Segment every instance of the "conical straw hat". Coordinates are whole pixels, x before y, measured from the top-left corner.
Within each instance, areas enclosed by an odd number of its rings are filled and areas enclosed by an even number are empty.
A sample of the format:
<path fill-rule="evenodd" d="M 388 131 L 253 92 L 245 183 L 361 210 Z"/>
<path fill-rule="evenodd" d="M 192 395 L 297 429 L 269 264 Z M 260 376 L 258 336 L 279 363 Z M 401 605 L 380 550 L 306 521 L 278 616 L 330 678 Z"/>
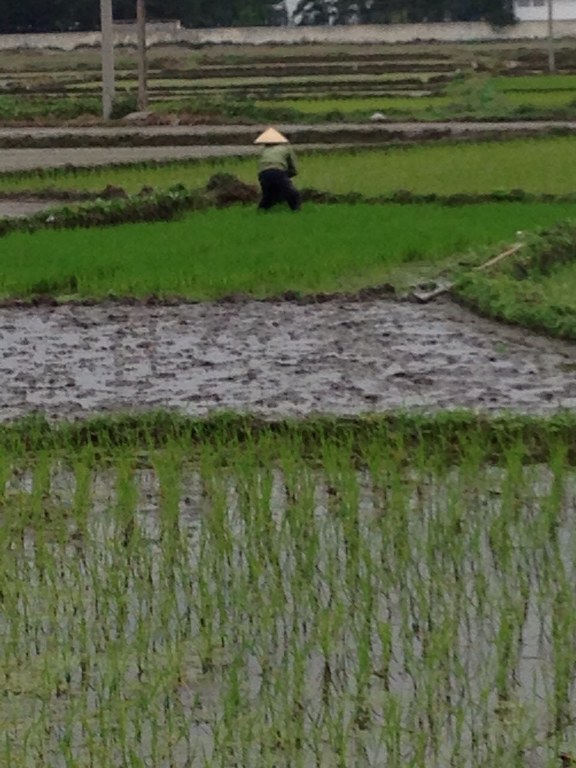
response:
<path fill-rule="evenodd" d="M 256 144 L 282 144 L 289 143 L 287 138 L 277 130 L 273 128 L 269 128 L 258 136 L 254 142 Z"/>

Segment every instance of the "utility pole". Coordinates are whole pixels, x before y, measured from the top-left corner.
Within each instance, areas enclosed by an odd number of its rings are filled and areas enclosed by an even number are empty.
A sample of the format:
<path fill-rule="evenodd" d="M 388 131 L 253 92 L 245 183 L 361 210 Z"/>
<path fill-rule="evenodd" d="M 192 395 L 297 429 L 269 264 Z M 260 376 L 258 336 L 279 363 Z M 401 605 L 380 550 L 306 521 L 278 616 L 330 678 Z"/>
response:
<path fill-rule="evenodd" d="M 114 57 L 113 23 L 112 0 L 100 0 L 101 22 L 101 46 L 102 68 L 102 108 L 103 118 L 106 120 L 110 119 L 114 100 L 115 90 Z"/>
<path fill-rule="evenodd" d="M 142 111 L 146 110 L 148 105 L 147 78 L 146 43 L 146 9 L 145 0 L 136 0 L 137 37 L 138 47 L 138 108 Z"/>
<path fill-rule="evenodd" d="M 553 11 L 553 0 L 547 0 L 548 20 L 548 57 L 549 73 L 555 73 L 556 71 L 554 38 Z"/>

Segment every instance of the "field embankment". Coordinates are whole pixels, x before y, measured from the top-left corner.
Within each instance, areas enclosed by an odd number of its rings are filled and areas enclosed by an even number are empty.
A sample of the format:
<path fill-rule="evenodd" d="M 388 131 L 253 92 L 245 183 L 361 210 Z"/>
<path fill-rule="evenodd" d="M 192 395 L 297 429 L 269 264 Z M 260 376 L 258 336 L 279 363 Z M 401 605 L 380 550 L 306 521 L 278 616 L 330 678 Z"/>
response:
<path fill-rule="evenodd" d="M 573 288 L 576 272 L 576 224 L 571 216 L 571 221 L 559 224 L 537 235 L 528 237 L 521 251 L 489 273 L 470 272 L 463 276 L 456 288 L 456 294 L 471 307 L 491 317 L 563 338 L 576 339 L 576 301 Z"/>

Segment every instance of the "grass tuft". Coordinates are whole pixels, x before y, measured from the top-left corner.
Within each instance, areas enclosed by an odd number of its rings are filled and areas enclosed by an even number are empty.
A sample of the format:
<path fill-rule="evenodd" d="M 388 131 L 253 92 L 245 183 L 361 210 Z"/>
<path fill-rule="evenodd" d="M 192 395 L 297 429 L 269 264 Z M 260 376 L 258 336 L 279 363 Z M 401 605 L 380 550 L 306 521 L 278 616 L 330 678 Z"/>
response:
<path fill-rule="evenodd" d="M 576 339 L 576 300 L 573 289 L 576 279 L 576 225 L 572 222 L 563 222 L 548 230 L 529 238 L 523 250 L 517 255 L 489 273 L 466 273 L 458 282 L 455 288 L 456 294 L 468 305 L 484 314 L 506 322 L 520 325 L 561 338 Z"/>

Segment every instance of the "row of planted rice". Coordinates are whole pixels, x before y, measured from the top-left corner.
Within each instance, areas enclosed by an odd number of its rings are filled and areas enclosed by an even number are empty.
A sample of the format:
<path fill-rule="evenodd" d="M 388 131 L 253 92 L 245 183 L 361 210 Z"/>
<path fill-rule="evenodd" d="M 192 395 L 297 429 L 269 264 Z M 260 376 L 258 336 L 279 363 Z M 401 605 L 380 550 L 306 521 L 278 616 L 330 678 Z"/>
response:
<path fill-rule="evenodd" d="M 332 57 L 318 46 L 294 46 L 287 52 L 276 49 L 226 49 L 152 48 L 149 54 L 149 89 L 153 111 L 264 119 L 277 116 L 287 119 L 343 117 L 365 120 L 376 112 L 392 117 L 416 116 L 433 118 L 458 114 L 506 116 L 517 114 L 555 114 L 572 109 L 574 78 L 566 77 L 563 86 L 538 76 L 547 71 L 546 50 L 525 44 L 514 47 L 471 44 L 467 46 L 335 46 Z M 100 80 L 98 51 L 79 51 L 68 54 L 67 62 L 59 52 L 29 53 L 8 61 L 0 92 L 0 115 L 2 119 L 63 118 L 99 113 Z M 137 89 L 135 52 L 123 49 L 118 52 L 118 96 L 114 117 L 120 117 L 135 108 Z M 567 43 L 557 53 L 557 68 L 566 76 L 575 71 L 575 55 Z"/>
<path fill-rule="evenodd" d="M 549 434 L 538 445 L 548 463 L 531 463 L 529 443 L 520 437 L 491 459 L 480 433 L 463 441 L 455 456 L 441 440 L 436 451 L 411 449 L 408 432 L 374 434 L 358 446 L 325 436 L 311 459 L 303 456 L 310 431 L 280 439 L 264 429 L 254 438 L 208 440 L 179 439 L 144 455 L 127 444 L 101 456 L 90 446 L 61 453 L 44 450 L 32 458 L 12 448 L 2 452 L 0 673 L 4 692 L 0 706 L 3 760 L 12 767 L 126 764 L 176 768 L 203 766 L 383 766 L 555 766 L 559 751 L 569 750 L 572 736 L 574 653 L 574 471 L 567 463 L 567 444 Z"/>

